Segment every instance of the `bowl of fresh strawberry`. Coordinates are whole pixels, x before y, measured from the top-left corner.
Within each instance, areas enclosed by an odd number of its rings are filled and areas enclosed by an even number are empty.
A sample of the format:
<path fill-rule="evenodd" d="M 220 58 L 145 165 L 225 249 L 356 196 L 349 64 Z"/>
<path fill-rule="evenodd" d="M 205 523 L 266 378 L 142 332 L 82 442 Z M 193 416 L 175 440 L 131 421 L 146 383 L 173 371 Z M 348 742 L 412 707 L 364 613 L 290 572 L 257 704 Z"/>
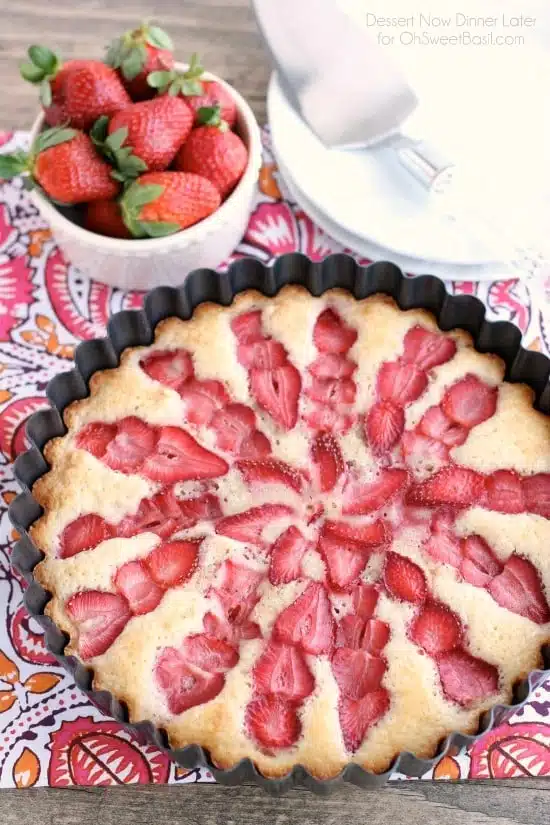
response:
<path fill-rule="evenodd" d="M 147 289 L 157 284 L 180 284 L 192 269 L 219 266 L 230 254 L 244 235 L 261 162 L 261 136 L 254 114 L 242 96 L 221 78 L 204 70 L 195 54 L 188 64 L 175 62 L 171 39 L 159 28 L 146 23 L 111 42 L 104 60 L 72 60 L 64 63 L 48 48 L 32 45 L 20 70 L 24 79 L 38 86 L 42 109 L 32 125 L 29 152 L 0 156 L 0 179 L 22 174 L 30 195 L 50 226 L 67 259 L 89 277 L 125 289 Z"/>

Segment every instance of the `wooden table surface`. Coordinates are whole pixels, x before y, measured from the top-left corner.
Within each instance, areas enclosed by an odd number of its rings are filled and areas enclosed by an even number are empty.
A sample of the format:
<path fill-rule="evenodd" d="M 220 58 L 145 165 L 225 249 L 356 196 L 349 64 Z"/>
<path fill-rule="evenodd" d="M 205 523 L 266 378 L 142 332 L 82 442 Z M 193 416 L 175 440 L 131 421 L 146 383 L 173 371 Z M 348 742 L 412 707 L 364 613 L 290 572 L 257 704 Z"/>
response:
<path fill-rule="evenodd" d="M 463 825 L 467 823 L 499 825 L 547 825 L 550 821 L 550 784 L 544 780 L 519 780 L 494 783 L 396 783 L 381 791 L 367 792 L 345 785 L 328 799 L 318 799 L 305 790 L 295 790 L 281 799 L 271 798 L 255 787 L 229 788 L 211 785 L 101 789 L 0 791 L 0 809 L 3 825 L 89 825 L 151 825 L 169 825 L 180 821 L 193 825 L 294 825 L 378 825 L 385 822 L 394 825 Z M 202 57 L 205 65 L 234 84 L 250 101 L 260 121 L 265 118 L 265 91 L 270 70 L 246 0 L 158 0 L 149 4 L 141 0 L 97 0 L 75 4 L 74 0 L 0 0 L 0 75 L 2 79 L 1 127 L 27 128 L 36 110 L 36 91 L 19 79 L 17 64 L 29 43 L 38 41 L 59 50 L 65 58 L 87 55 L 101 57 L 103 48 L 113 35 L 130 27 L 145 16 L 153 16 L 171 32 L 182 60 L 196 50 Z"/>

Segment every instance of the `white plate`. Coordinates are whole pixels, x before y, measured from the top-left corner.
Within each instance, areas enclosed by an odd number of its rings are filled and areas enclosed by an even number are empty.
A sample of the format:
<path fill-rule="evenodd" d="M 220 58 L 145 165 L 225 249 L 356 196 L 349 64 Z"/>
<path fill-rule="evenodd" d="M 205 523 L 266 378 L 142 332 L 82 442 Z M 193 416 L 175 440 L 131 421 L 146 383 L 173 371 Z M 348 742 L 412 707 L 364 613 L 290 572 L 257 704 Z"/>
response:
<path fill-rule="evenodd" d="M 398 254 L 352 235 L 321 212 L 315 206 L 299 188 L 281 159 L 276 145 L 272 137 L 272 150 L 283 184 L 290 196 L 322 230 L 347 249 L 371 260 L 390 260 L 407 273 L 417 275 L 428 273 L 447 280 L 473 281 L 492 280 L 499 278 L 517 277 L 517 273 L 509 271 L 503 264 L 471 265 L 449 264 L 431 261 L 423 261 Z"/>

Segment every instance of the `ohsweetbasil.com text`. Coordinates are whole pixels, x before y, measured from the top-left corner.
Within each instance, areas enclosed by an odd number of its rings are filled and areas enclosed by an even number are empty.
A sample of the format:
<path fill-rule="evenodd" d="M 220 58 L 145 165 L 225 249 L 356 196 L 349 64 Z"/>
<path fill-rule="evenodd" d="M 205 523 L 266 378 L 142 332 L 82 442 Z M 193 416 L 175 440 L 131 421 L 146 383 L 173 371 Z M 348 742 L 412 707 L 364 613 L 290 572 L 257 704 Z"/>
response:
<path fill-rule="evenodd" d="M 369 12 L 365 15 L 367 27 L 375 32 L 379 45 L 392 45 L 396 43 L 403 45 L 476 46 L 481 45 L 512 46 L 525 45 L 525 31 L 534 28 L 537 22 L 535 17 L 522 14 L 513 15 L 504 13 L 492 16 L 473 16 L 460 12 L 436 15 L 430 12 L 419 12 L 406 16 L 382 16 Z"/>

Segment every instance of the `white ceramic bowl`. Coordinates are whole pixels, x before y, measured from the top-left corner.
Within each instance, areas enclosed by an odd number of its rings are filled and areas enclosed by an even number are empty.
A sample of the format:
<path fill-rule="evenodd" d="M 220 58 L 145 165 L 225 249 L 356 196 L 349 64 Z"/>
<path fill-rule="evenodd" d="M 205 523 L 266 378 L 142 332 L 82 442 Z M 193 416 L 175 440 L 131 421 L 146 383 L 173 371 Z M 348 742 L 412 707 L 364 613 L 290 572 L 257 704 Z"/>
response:
<path fill-rule="evenodd" d="M 164 238 L 132 240 L 112 238 L 93 233 L 69 220 L 38 191 L 31 191 L 30 196 L 51 228 L 55 239 L 68 261 L 90 278 L 122 289 L 147 290 L 158 285 L 180 285 L 192 270 L 203 267 L 214 268 L 227 259 L 242 238 L 247 226 L 261 163 L 261 136 L 259 127 L 250 106 L 234 88 L 214 74 L 205 73 L 205 79 L 215 80 L 223 84 L 232 95 L 237 105 L 237 130 L 248 148 L 248 164 L 237 187 L 215 213 L 191 227 Z M 31 132 L 31 142 L 43 127 L 44 119 L 42 111 L 34 122 Z M 187 66 L 178 63 L 175 67 L 183 71 Z"/>

